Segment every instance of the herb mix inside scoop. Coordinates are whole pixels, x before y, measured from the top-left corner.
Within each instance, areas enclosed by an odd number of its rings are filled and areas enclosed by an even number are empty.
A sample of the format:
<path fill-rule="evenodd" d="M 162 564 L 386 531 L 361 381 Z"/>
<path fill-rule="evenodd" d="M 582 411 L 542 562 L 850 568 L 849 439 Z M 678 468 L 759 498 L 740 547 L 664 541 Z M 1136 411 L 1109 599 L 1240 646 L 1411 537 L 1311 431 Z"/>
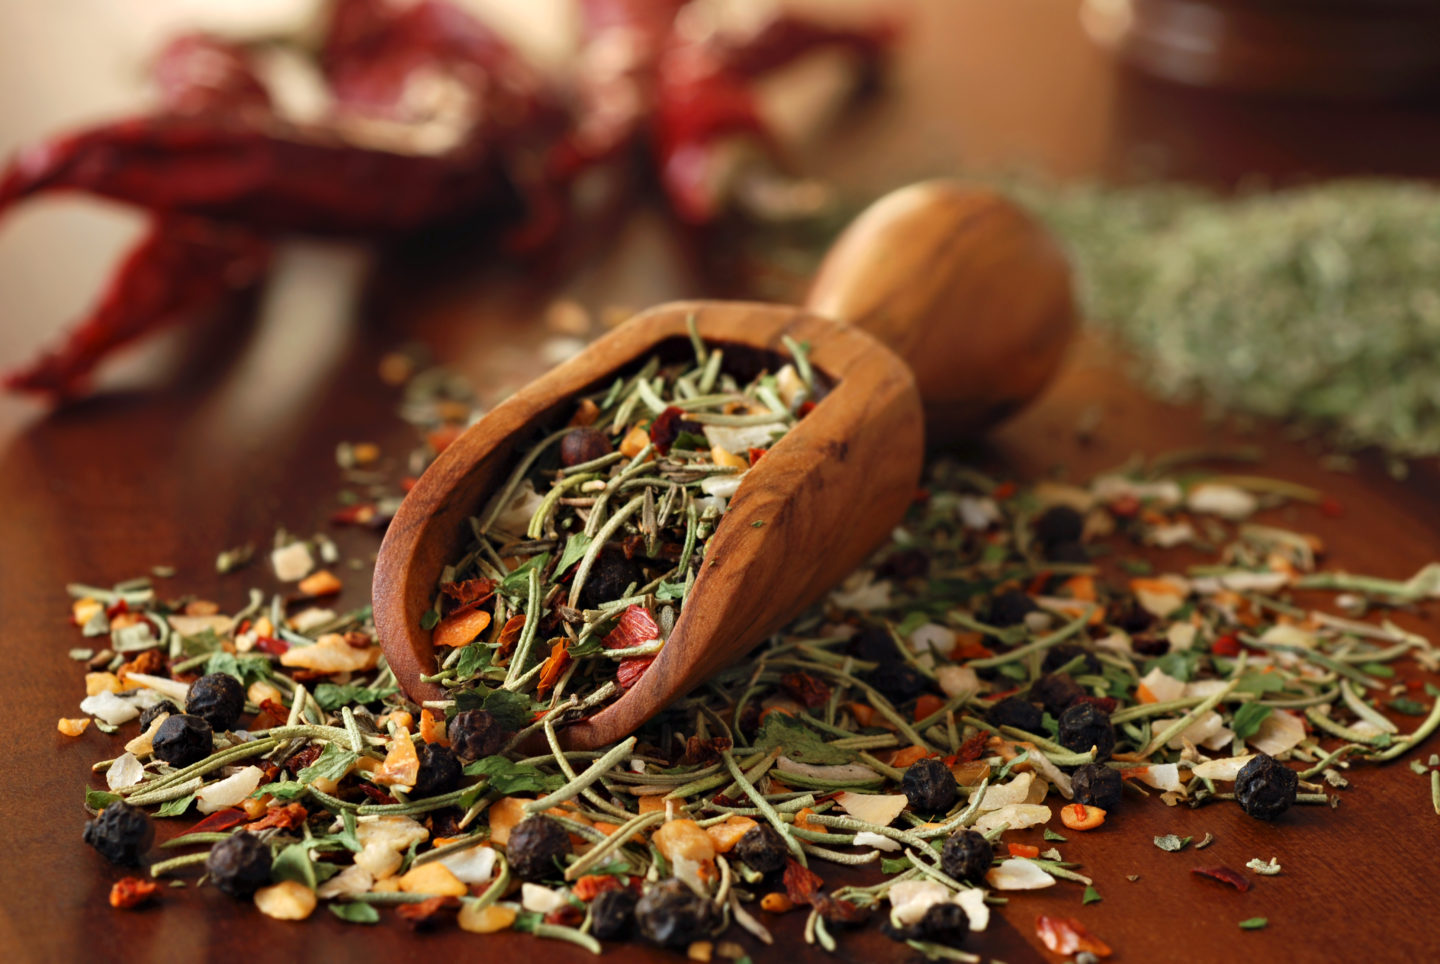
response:
<path fill-rule="evenodd" d="M 793 361 L 735 346 L 727 351 L 744 356 L 739 366 L 728 360 L 725 346 L 707 346 L 692 334 L 693 358 L 671 364 L 652 356 L 634 373 L 577 400 L 569 424 L 535 441 L 482 513 L 470 520 L 473 538 L 464 556 L 443 572 L 434 605 L 421 624 L 434 629 L 433 644 L 442 651 L 440 671 L 429 679 L 452 691 L 454 707 L 471 708 L 518 702 L 508 694 L 524 694 L 539 708 L 553 709 L 570 695 L 582 700 L 568 715 L 592 712 L 635 683 L 667 642 L 703 562 L 706 545 L 748 470 L 812 407 L 822 389 L 801 345 L 789 341 Z"/>

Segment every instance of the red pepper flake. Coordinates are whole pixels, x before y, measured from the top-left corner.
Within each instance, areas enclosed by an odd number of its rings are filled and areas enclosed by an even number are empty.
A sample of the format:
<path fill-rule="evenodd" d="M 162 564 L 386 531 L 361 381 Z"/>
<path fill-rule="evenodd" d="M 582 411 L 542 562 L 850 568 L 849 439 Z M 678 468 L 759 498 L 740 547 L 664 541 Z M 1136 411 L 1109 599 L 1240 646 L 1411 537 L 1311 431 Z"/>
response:
<path fill-rule="evenodd" d="M 397 907 L 396 914 L 416 929 L 427 928 L 435 925 L 457 912 L 461 905 L 459 898 L 451 896 L 436 896 L 414 904 L 403 904 Z"/>
<path fill-rule="evenodd" d="M 829 923 L 844 924 L 854 924 L 862 921 L 868 917 L 869 911 L 865 908 L 846 900 L 835 898 L 827 894 L 817 893 L 812 897 L 812 904 L 823 918 Z"/>
<path fill-rule="evenodd" d="M 575 927 L 583 922 L 585 915 L 584 911 L 572 904 L 567 903 L 546 914 L 543 920 L 547 924 L 569 927 Z"/>
<path fill-rule="evenodd" d="M 584 875 L 579 878 L 572 887 L 572 892 L 577 899 L 587 903 L 607 891 L 624 889 L 624 886 L 616 875 Z"/>
<path fill-rule="evenodd" d="M 127 603 L 123 598 L 118 600 L 105 610 L 107 618 L 112 619 L 119 615 L 130 611 Z"/>
<path fill-rule="evenodd" d="M 244 810 L 237 808 L 229 808 L 211 814 L 202 819 L 184 833 L 222 832 L 230 829 L 246 821 L 248 817 Z"/>
<path fill-rule="evenodd" d="M 330 517 L 330 523 L 338 525 L 370 525 L 378 516 L 378 507 L 374 502 L 369 503 L 359 503 L 339 509 L 332 513 Z"/>
<path fill-rule="evenodd" d="M 752 467 L 768 452 L 768 448 L 758 448 L 750 447 L 747 453 L 749 463 Z"/>
<path fill-rule="evenodd" d="M 831 692 L 830 687 L 823 681 L 805 672 L 797 671 L 782 676 L 781 685 L 794 699 L 809 709 L 814 709 L 824 705 L 828 702 Z"/>
<path fill-rule="evenodd" d="M 453 602 L 455 609 L 449 614 L 481 605 L 493 597 L 496 584 L 494 580 L 483 578 L 475 578 L 462 581 L 453 581 L 441 585 L 441 592 Z"/>
<path fill-rule="evenodd" d="M 300 827 L 307 821 L 309 814 L 303 803 L 293 802 L 283 806 L 270 808 L 263 817 L 256 821 L 247 825 L 246 830 L 253 832 L 274 827 L 284 829 L 295 829 Z"/>
<path fill-rule="evenodd" d="M 1036 920 L 1036 933 L 1051 952 L 1067 957 L 1082 952 L 1088 952 L 1098 957 L 1108 957 L 1113 953 L 1110 947 L 1089 933 L 1077 919 L 1053 917 L 1046 915 L 1039 915 Z"/>
<path fill-rule="evenodd" d="M 627 690 L 633 686 L 648 669 L 656 657 L 644 656 L 642 657 L 628 657 L 621 660 L 617 666 L 616 681 L 622 690 Z"/>
<path fill-rule="evenodd" d="M 1007 481 L 999 484 L 995 487 L 991 494 L 994 499 L 999 500 L 1003 500 L 1008 499 L 1016 493 L 1017 487 L 1015 483 L 1011 481 Z"/>
<path fill-rule="evenodd" d="M 681 431 L 686 430 L 687 424 L 683 421 L 684 411 L 674 406 L 667 406 L 653 421 L 649 430 L 649 438 L 659 452 L 663 455 L 668 453 Z"/>
<path fill-rule="evenodd" d="M 706 766 L 719 761 L 721 754 L 732 747 L 731 739 L 723 736 L 707 738 L 692 736 L 687 739 L 686 750 L 680 761 L 681 766 Z"/>
<path fill-rule="evenodd" d="M 633 647 L 661 638 L 660 629 L 647 609 L 639 605 L 630 605 L 621 615 L 615 627 L 603 638 L 602 643 L 607 649 L 620 649 Z"/>
<path fill-rule="evenodd" d="M 316 762 L 324 748 L 318 744 L 311 743 L 291 755 L 286 762 L 286 765 L 294 774 Z"/>
<path fill-rule="evenodd" d="M 1230 885 L 1242 893 L 1247 892 L 1251 886 L 1251 881 L 1241 873 L 1224 865 L 1218 865 L 1211 867 L 1199 867 L 1191 869 L 1192 874 L 1216 880 Z"/>
<path fill-rule="evenodd" d="M 815 896 L 823 886 L 823 879 L 791 857 L 787 857 L 783 880 L 788 898 L 795 904 L 810 904 Z"/>
<path fill-rule="evenodd" d="M 266 653 L 279 656 L 285 654 L 290 647 L 288 643 L 283 640 L 267 636 L 260 636 L 256 638 L 255 648 Z"/>
<path fill-rule="evenodd" d="M 803 418 L 815 409 L 817 403 L 812 400 L 806 400 L 801 403 L 797 413 L 799 418 Z"/>
<path fill-rule="evenodd" d="M 1112 697 L 1100 697 L 1087 694 L 1080 697 L 1077 701 L 1091 704 L 1108 714 L 1115 712 L 1118 704 L 1117 700 Z"/>
<path fill-rule="evenodd" d="M 375 785 L 365 781 L 358 781 L 358 789 L 373 800 L 382 804 L 394 804 L 398 802 L 389 792 Z"/>
<path fill-rule="evenodd" d="M 155 881 L 133 877 L 124 877 L 113 885 L 109 895 L 109 905 L 118 909 L 132 909 L 149 901 L 157 891 L 158 885 Z"/>
<path fill-rule="evenodd" d="M 552 643 L 550 654 L 542 665 L 536 687 L 537 696 L 543 696 L 555 686 L 572 660 L 568 650 L 570 641 L 567 637 L 561 636 Z"/>
<path fill-rule="evenodd" d="M 1008 852 L 1011 857 L 1038 859 L 1040 852 L 1038 846 L 1015 843 L 1007 843 Z"/>
<path fill-rule="evenodd" d="M 1226 634 L 1217 638 L 1212 644 L 1211 649 L 1213 654 L 1229 657 L 1237 657 L 1241 649 L 1240 640 L 1233 634 Z"/>
<path fill-rule="evenodd" d="M 418 483 L 418 477 L 412 476 L 405 476 L 400 482 L 400 486 L 403 492 L 409 493 Z"/>
<path fill-rule="evenodd" d="M 1140 512 L 1141 504 L 1136 496 L 1129 494 L 1119 496 L 1111 502 L 1109 507 L 1112 514 L 1122 518 L 1132 518 Z"/>
<path fill-rule="evenodd" d="M 954 757 L 956 762 L 973 762 L 985 754 L 987 744 L 990 734 L 982 730 L 961 743 Z"/>
<path fill-rule="evenodd" d="M 522 631 L 526 620 L 525 614 L 518 614 L 509 618 L 502 629 L 497 640 L 498 646 L 497 651 L 498 655 L 505 656 L 515 646 Z"/>
<path fill-rule="evenodd" d="M 1344 509 L 1342 504 L 1337 500 L 1332 497 L 1325 497 L 1320 504 L 1320 510 L 1324 516 L 1334 518 L 1338 518 L 1344 515 Z"/>

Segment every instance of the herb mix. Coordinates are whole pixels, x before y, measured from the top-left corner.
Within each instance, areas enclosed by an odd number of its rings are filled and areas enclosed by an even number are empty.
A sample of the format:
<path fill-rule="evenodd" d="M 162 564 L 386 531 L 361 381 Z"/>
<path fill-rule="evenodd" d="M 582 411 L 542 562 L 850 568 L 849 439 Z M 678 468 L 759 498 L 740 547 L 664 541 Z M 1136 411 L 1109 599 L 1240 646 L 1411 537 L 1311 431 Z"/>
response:
<path fill-rule="evenodd" d="M 83 718 L 59 722 L 73 736 L 93 724 L 124 739 L 122 754 L 94 765 L 107 788 L 87 791 L 85 840 L 112 862 L 149 866 L 115 884 L 110 903 L 124 908 L 155 899 L 157 878 L 211 885 L 277 919 L 304 919 L 321 905 L 350 923 L 375 924 L 382 908 L 416 926 L 448 922 L 479 935 L 511 928 L 601 951 L 600 940 L 635 939 L 732 960 L 769 941 L 773 914 L 804 912 L 806 940 L 832 950 L 846 928 L 872 917 L 885 934 L 934 959 L 979 960 L 962 947 L 1012 891 L 1075 884 L 1089 905 L 1102 896 L 1063 853 L 1005 840 L 1007 831 L 1044 826 L 1047 842 L 1099 828 L 1118 807 L 1236 805 L 1255 818 L 1283 820 L 1292 805 L 1337 805 L 1355 763 L 1398 759 L 1440 726 L 1440 701 L 1390 683 L 1398 659 L 1440 671 L 1431 642 L 1384 619 L 1386 608 L 1440 598 L 1440 564 L 1401 582 L 1320 570 L 1317 539 L 1253 521 L 1255 513 L 1314 493 L 1260 477 L 1214 477 L 1173 457 L 1069 486 L 1046 482 L 1023 488 L 937 462 L 907 519 L 864 568 L 756 652 L 616 746 L 600 751 L 562 751 L 555 730 L 615 692 L 618 665 L 602 641 L 638 609 L 659 628 L 685 599 L 684 541 L 703 557 L 701 521 L 722 509 L 706 482 L 730 479 L 710 431 L 784 425 L 799 408 L 784 383 L 812 390 L 797 350 L 792 375 L 703 383 L 718 352 L 700 345 L 695 366 L 648 366 L 592 403 L 597 416 L 548 439 L 559 460 L 521 466 L 501 503 L 528 506 L 510 530 L 479 524 L 476 549 L 444 584 L 487 581 L 493 624 L 541 611 L 581 654 L 541 692 L 544 662 L 498 661 L 499 636 L 455 646 L 442 674 L 456 698 L 421 708 L 405 702 L 375 643 L 368 609 L 339 614 L 321 607 L 341 581 L 321 565 L 339 562 L 332 543 L 281 535 L 270 561 L 299 597 L 252 593 L 233 615 L 202 599 L 163 599 L 148 577 L 109 588 L 72 585 L 74 621 L 93 646 L 71 652 L 89 665 Z M 651 564 L 612 580 L 591 606 L 570 607 L 549 563 L 598 516 L 595 536 L 573 555 L 613 548 L 603 526 L 634 500 L 636 546 Z M 411 380 L 405 410 L 438 449 L 468 409 L 455 381 L 432 373 Z M 734 394 L 707 412 L 778 420 L 680 427 L 661 454 L 653 431 L 675 399 Z M 1111 950 L 1077 919 L 1040 916 L 1035 932 L 1056 953 L 1107 956 Z M 1209 549 L 1214 562 L 1154 576 L 1142 561 L 1105 556 L 1128 545 Z M 873 884 L 825 889 L 827 864 L 873 866 Z M 600 491 L 569 496 L 565 480 L 595 472 L 607 488 L 631 469 L 599 513 Z M 388 496 L 343 509 L 341 522 L 383 521 Z M 1294 590 L 1331 591 L 1336 613 L 1297 606 Z M 342 446 L 339 461 L 359 480 L 375 453 Z M 153 819 L 188 819 L 201 818 L 155 848 Z M 1194 871 L 1245 891 L 1251 878 L 1218 864 Z M 465 614 L 452 589 L 437 604 L 437 628 Z M 647 421 L 630 454 L 605 452 Z M 1166 835 L 1155 846 L 1183 852 L 1192 839 Z M 682 544 L 674 562 L 643 543 Z M 1382 709 L 1417 716 L 1404 732 Z M 1277 874 L 1279 864 L 1250 861 L 1256 874 Z M 549 752 L 519 749 L 533 733 Z"/>
<path fill-rule="evenodd" d="M 465 556 L 444 572 L 434 606 L 423 622 L 444 656 L 439 672 L 428 679 L 450 689 L 460 707 L 480 707 L 513 694 L 533 695 L 549 711 L 561 706 L 567 693 L 581 693 L 583 712 L 591 712 L 634 684 L 665 645 L 697 575 L 709 538 L 748 469 L 814 405 L 823 390 L 801 344 L 787 343 L 794 357 L 743 381 L 727 369 L 727 348 L 703 345 L 691 324 L 693 359 L 668 365 L 652 357 L 633 374 L 578 400 L 568 426 L 547 434 L 528 451 L 482 513 L 470 521 L 474 539 Z M 729 348 L 756 363 L 753 349 Z"/>

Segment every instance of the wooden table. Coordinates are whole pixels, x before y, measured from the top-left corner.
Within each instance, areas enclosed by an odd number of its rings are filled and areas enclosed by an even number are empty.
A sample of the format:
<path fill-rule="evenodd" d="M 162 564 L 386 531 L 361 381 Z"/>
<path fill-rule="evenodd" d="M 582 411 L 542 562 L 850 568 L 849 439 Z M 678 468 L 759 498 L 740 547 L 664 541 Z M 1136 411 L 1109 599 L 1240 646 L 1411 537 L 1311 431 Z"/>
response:
<path fill-rule="evenodd" d="M 453 930 L 413 937 L 394 920 L 366 930 L 319 913 L 303 926 L 272 921 L 210 889 L 165 893 L 162 907 L 125 915 L 105 906 L 109 884 L 121 874 L 80 842 L 80 790 L 113 741 L 92 729 L 77 741 L 56 734 L 55 718 L 74 714 L 83 692 L 63 584 L 76 579 L 105 585 L 168 563 L 180 572 L 166 587 L 237 606 L 252 583 L 274 590 L 264 566 L 227 578 L 213 573 L 217 550 L 246 542 L 265 543 L 278 523 L 304 533 L 323 528 L 340 480 L 331 455 L 338 441 L 377 441 L 393 459 L 408 451 L 412 431 L 395 416 L 396 394 L 377 379 L 376 359 L 405 339 L 420 339 L 494 398 L 542 367 L 532 350 L 547 337 L 535 320 L 557 289 L 530 287 L 501 268 L 386 266 L 356 300 L 354 254 L 306 246 L 289 254 L 254 323 L 217 324 L 164 338 L 117 365 L 95 399 L 52 415 L 18 399 L 0 399 L 0 597 L 8 758 L 1 795 L 7 853 L 0 866 L 0 944 L 9 960 L 433 959 L 472 952 L 581 961 L 583 952 L 514 935 L 481 939 Z M 1065 177 L 1160 172 L 1215 181 L 1373 171 L 1432 175 L 1440 171 L 1440 127 L 1423 107 L 1373 108 L 1235 101 L 1166 87 L 1119 73 L 1081 35 L 1072 0 L 931 0 L 921 3 L 891 92 L 808 153 L 811 168 L 861 192 L 956 168 L 1027 165 Z M 1168 809 L 1158 802 L 1127 807 L 1098 833 L 1072 835 L 1063 852 L 1094 877 L 1104 902 L 1082 909 L 1077 885 L 1015 896 L 974 949 L 1009 962 L 1048 959 L 1032 931 L 1037 913 L 1076 916 L 1117 949 L 1116 960 L 1424 960 L 1435 953 L 1430 914 L 1436 826 L 1427 782 L 1403 765 L 1357 770 L 1338 810 L 1301 806 L 1273 825 L 1247 820 L 1234 808 Z M 1065 467 L 1073 478 L 1140 453 L 1249 441 L 1265 446 L 1264 472 L 1319 486 L 1346 508 L 1339 519 L 1296 508 L 1282 521 L 1324 537 L 1334 565 L 1401 578 L 1440 553 L 1440 475 L 1430 463 L 1398 483 L 1368 460 L 1353 474 L 1322 473 L 1314 453 L 1271 427 L 1243 437 L 1206 422 L 1196 410 L 1153 403 L 1120 376 L 1112 356 L 1088 341 L 1044 400 L 966 455 L 1020 480 Z M 31 208 L 0 234 L 1 358 L 11 363 L 35 349 L 95 285 L 124 228 L 65 203 Z M 72 76 L 89 61 L 116 63 L 105 24 L 63 20 L 27 3 L 0 11 L 0 36 L 19 39 L 5 69 L 26 77 L 25 100 L 5 84 L 3 147 L 98 109 L 122 106 L 107 77 Z M 557 283 L 593 307 L 707 293 L 671 259 L 658 222 L 638 216 L 617 245 L 584 273 Z M 1189 875 L 1193 865 L 1277 857 L 1285 869 L 1244 895 Z M 800 915 L 778 922 L 779 948 L 765 951 L 746 941 L 757 960 L 824 958 L 799 940 Z M 840 958 L 865 961 L 900 951 L 871 929 L 842 942 Z M 1216 835 L 1205 854 L 1159 852 L 1153 834 Z M 371 533 L 333 531 L 345 554 L 369 559 L 377 544 Z M 1077 414 L 1094 407 L 1102 414 L 1093 442 L 1076 437 Z M 341 604 L 364 603 L 369 583 L 351 574 Z M 609 952 L 643 960 L 680 959 L 629 946 Z M 1238 920 L 1268 916 L 1266 931 L 1240 932 Z M 1434 619 L 1410 624 L 1434 636 Z"/>

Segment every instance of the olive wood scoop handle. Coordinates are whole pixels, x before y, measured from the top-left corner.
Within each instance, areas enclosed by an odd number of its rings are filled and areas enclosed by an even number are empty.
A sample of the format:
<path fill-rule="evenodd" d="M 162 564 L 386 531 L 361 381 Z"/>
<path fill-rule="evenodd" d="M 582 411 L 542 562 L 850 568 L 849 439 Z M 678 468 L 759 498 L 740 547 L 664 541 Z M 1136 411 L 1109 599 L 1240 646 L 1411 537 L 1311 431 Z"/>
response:
<path fill-rule="evenodd" d="M 573 748 L 595 748 L 624 737 L 675 699 L 748 652 L 849 574 L 899 523 L 919 484 L 927 430 L 933 443 L 982 430 L 1032 400 L 1055 373 L 1076 325 L 1068 262 L 1043 228 L 1010 202 L 989 190 L 941 179 L 903 188 L 874 203 L 839 237 L 820 268 L 805 307 L 710 301 L 672 303 L 643 312 L 497 406 L 452 443 L 420 478 L 392 520 L 377 559 L 372 600 L 379 640 L 401 687 L 414 701 L 444 700 L 446 690 L 421 678 L 437 671 L 430 631 L 420 628 L 444 567 L 463 552 L 468 525 L 517 463 L 516 445 L 565 424 L 576 396 L 600 388 L 655 353 L 680 357 L 688 351 L 691 318 L 703 340 L 736 350 L 743 346 L 783 360 L 785 337 L 809 344 L 809 361 L 831 386 L 825 396 L 747 471 L 711 539 L 682 611 L 662 651 L 628 691 L 598 712 L 565 728 L 562 739 Z"/>

